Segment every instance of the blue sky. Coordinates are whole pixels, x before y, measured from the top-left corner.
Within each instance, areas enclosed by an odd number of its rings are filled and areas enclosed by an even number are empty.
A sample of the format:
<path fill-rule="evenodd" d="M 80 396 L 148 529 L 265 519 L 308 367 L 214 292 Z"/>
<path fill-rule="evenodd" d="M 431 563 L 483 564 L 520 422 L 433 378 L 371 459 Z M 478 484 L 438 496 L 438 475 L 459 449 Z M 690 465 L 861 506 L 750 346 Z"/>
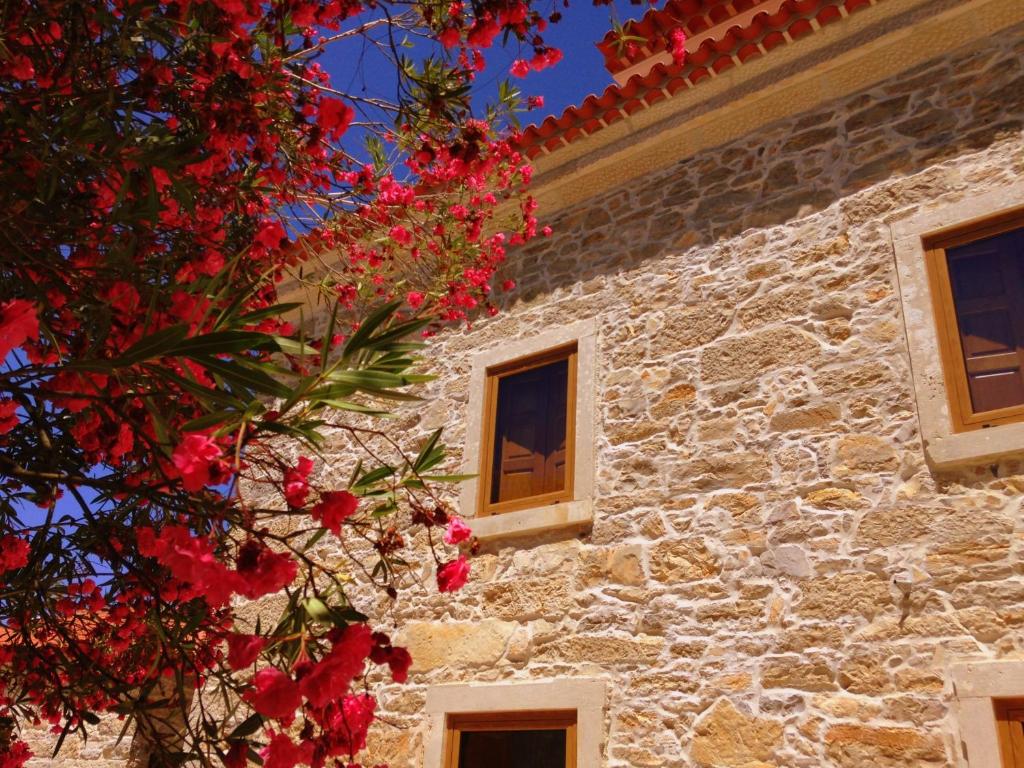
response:
<path fill-rule="evenodd" d="M 560 115 L 567 106 L 580 104 L 589 93 L 600 93 L 613 81 L 595 44 L 612 28 L 612 17 L 620 22 L 639 17 L 651 7 L 647 4 L 633 5 L 626 0 L 617 0 L 609 6 L 593 6 L 589 0 L 582 0 L 562 10 L 563 19 L 544 31 L 545 42 L 562 50 L 564 58 L 558 65 L 545 71 L 532 73 L 525 79 L 512 78 L 508 71 L 516 58 L 531 58 L 533 50 L 528 46 L 521 48 L 513 40 L 506 49 L 498 44 L 485 52 L 487 67 L 476 84 L 477 92 L 485 98 L 496 93 L 498 82 L 503 79 L 512 80 L 526 96 L 544 96 L 545 107 L 520 115 L 523 126 L 540 122 L 549 114 Z M 330 75 L 333 86 L 343 92 L 355 95 L 380 96 L 393 102 L 394 80 L 379 56 L 361 49 L 361 43 L 329 45 L 318 61 Z M 546 13 L 562 5 L 556 0 L 551 4 L 539 3 L 534 6 Z"/>

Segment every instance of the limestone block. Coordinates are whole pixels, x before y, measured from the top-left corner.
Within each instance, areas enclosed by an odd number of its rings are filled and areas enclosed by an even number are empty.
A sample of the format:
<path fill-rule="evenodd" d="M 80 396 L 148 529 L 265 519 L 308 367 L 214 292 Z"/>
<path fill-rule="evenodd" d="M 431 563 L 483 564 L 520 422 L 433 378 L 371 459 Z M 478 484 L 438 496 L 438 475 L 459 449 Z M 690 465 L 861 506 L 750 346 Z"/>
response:
<path fill-rule="evenodd" d="M 835 675 L 828 663 L 819 657 L 804 657 L 793 655 L 792 656 L 778 657 L 766 661 L 762 667 L 761 676 L 762 686 L 766 688 L 790 688 L 808 691 L 820 692 L 836 690 Z"/>
<path fill-rule="evenodd" d="M 650 551 L 650 566 L 652 579 L 663 582 L 677 582 L 710 578 L 719 572 L 720 567 L 715 557 L 707 548 L 702 539 L 671 539 L 658 542 Z"/>
<path fill-rule="evenodd" d="M 867 473 L 894 471 L 898 466 L 898 460 L 891 440 L 887 440 L 871 435 L 852 435 L 840 439 L 837 444 L 832 466 L 833 473 L 838 477 L 844 477 Z"/>
<path fill-rule="evenodd" d="M 841 768 L 863 768 L 870 765 L 874 768 L 902 768 L 909 766 L 946 765 L 946 755 L 940 735 L 920 728 L 871 727 L 858 725 L 834 725 L 825 732 L 826 754 Z"/>
<path fill-rule="evenodd" d="M 826 429 L 832 426 L 841 416 L 841 410 L 838 403 L 827 403 L 819 405 L 780 411 L 773 414 L 769 422 L 770 429 L 781 432 L 794 431 L 810 431 Z"/>
<path fill-rule="evenodd" d="M 812 364 L 820 349 L 820 343 L 810 335 L 789 326 L 783 326 L 746 335 L 725 338 L 705 348 L 701 355 L 701 369 L 704 382 L 716 383 L 740 379 L 755 379 L 773 370 L 799 364 Z"/>
<path fill-rule="evenodd" d="M 663 638 L 644 635 L 628 637 L 612 635 L 594 635 L 574 634 L 562 638 L 545 647 L 540 655 L 542 660 L 578 663 L 648 665 L 656 661 L 663 651 L 665 642 Z"/>
<path fill-rule="evenodd" d="M 401 627 L 396 644 L 405 646 L 413 657 L 413 670 L 427 670 L 442 667 L 462 668 L 484 666 L 492 666 L 502 657 L 509 639 L 518 625 L 512 622 L 485 619 L 471 622 L 431 621 L 411 622 Z"/>
<path fill-rule="evenodd" d="M 728 699 L 719 699 L 714 705 L 696 724 L 690 754 L 697 765 L 719 768 L 773 768 L 779 764 L 773 760 L 774 754 L 782 746 L 783 724 L 771 719 L 756 717 L 740 711 Z"/>
<path fill-rule="evenodd" d="M 846 510 L 860 508 L 865 502 L 864 497 L 856 491 L 844 488 L 828 487 L 809 492 L 803 498 L 809 505 L 822 509 L 842 509 Z"/>
<path fill-rule="evenodd" d="M 543 617 L 560 617 L 566 612 L 572 597 L 568 582 L 564 576 L 555 574 L 549 577 L 527 579 L 505 580 L 488 584 L 484 589 L 482 594 L 485 612 L 498 618 L 522 620 Z"/>
<path fill-rule="evenodd" d="M 665 312 L 661 328 L 651 336 L 651 346 L 661 354 L 670 354 L 704 345 L 722 335 L 731 322 L 731 313 L 717 304 L 692 306 L 672 309 Z"/>
<path fill-rule="evenodd" d="M 813 618 L 832 619 L 855 614 L 871 617 L 890 609 L 892 602 L 889 587 L 885 580 L 873 573 L 856 572 L 838 574 L 819 579 L 803 582 L 801 586 L 801 597 L 794 607 L 797 614 Z"/>
<path fill-rule="evenodd" d="M 957 542 L 974 542 L 986 535 L 1008 540 L 1013 530 L 1014 522 L 1010 515 L 1000 510 L 916 506 L 872 510 L 862 519 L 858 527 L 856 541 L 859 546 L 880 547 L 920 541 L 938 544 L 947 544 Z"/>

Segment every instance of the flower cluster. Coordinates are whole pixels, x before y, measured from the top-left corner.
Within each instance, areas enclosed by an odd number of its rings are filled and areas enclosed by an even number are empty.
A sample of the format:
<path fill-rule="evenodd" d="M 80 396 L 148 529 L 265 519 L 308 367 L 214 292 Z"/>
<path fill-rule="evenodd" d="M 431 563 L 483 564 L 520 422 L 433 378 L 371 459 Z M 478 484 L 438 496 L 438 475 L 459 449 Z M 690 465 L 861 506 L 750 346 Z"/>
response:
<path fill-rule="evenodd" d="M 468 527 L 448 512 L 425 478 L 441 458 L 432 440 L 416 459 L 386 433 L 340 415 L 372 420 L 424 378 L 413 371 L 416 340 L 495 308 L 494 279 L 508 249 L 537 235 L 536 206 L 526 192 L 532 170 L 498 113 L 478 121 L 463 96 L 484 64 L 483 50 L 506 35 L 534 47 L 525 69 L 543 70 L 561 57 L 538 36 L 549 22 L 525 0 L 485 0 L 408 10 L 401 3 L 341 0 L 42 0 L 12 4 L 0 17 L 0 230 L 5 256 L 0 271 L 0 497 L 6 514 L 0 536 L 0 574 L 7 594 L 0 617 L 0 716 L 36 716 L 61 734 L 87 730 L 96 713 L 117 711 L 144 724 L 156 701 L 185 703 L 210 691 L 233 696 L 262 719 L 242 736 L 229 723 L 186 723 L 185 741 L 203 760 L 241 767 L 255 753 L 271 768 L 356 759 L 377 708 L 369 683 L 375 667 L 400 684 L 412 660 L 349 603 L 345 579 L 313 555 L 323 535 L 366 542 L 378 562 L 350 564 L 392 598 L 402 584 L 406 537 L 418 526 L 444 528 L 441 543 L 430 539 L 439 591 L 453 593 L 469 578 Z M 397 104 L 336 91 L 317 58 L 326 45 L 353 43 L 352 74 L 380 30 L 436 40 L 435 56 L 414 66 L 391 60 L 404 99 Z M 313 456 L 338 431 L 352 448 L 353 477 L 346 483 L 317 478 Z M 287 607 L 281 621 L 248 625 L 236 610 L 240 602 L 280 594 Z M 329 321 L 324 333 L 290 297 L 306 290 Z M 28 760 L 27 747 L 15 739 L 0 754 L 0 766 L 14 768 Z M 373 438 L 400 454 L 390 462 L 366 447 Z M 177 695 L 158 693 L 169 680 Z"/>

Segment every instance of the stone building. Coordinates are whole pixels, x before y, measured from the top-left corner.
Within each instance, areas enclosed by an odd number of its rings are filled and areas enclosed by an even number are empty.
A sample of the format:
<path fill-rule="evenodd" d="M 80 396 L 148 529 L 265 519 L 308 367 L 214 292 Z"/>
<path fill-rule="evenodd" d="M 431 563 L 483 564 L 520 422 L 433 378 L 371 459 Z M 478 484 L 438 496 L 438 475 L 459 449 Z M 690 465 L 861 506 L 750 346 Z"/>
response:
<path fill-rule="evenodd" d="M 555 234 L 509 256 L 508 272 L 520 286 L 498 316 L 440 341 L 432 356 L 440 376 L 418 428 L 446 425 L 446 440 L 479 477 L 462 488 L 461 509 L 482 541 L 471 582 L 458 597 L 432 596 L 394 617 L 416 661 L 409 684 L 388 690 L 379 741 L 393 765 L 419 768 L 690 767 L 769 768 L 1024 767 L 1024 631 L 1024 383 L 1024 2 L 1012 0 L 675 0 L 664 11 L 649 13 L 630 30 L 648 41 L 632 53 L 601 44 L 616 84 L 527 132 L 541 217 Z M 664 51 L 670 30 L 687 30 L 689 57 L 680 69 Z"/>
<path fill-rule="evenodd" d="M 434 595 L 399 604 L 391 618 L 416 661 L 408 685 L 386 687 L 374 755 L 397 768 L 1000 768 L 1024 766 L 1024 378 L 1024 3 L 1019 0 L 674 0 L 629 29 L 647 41 L 631 53 L 602 42 L 614 85 L 527 132 L 541 217 L 555 233 L 510 255 L 508 273 L 520 286 L 497 317 L 439 339 L 432 358 L 440 376 L 415 429 L 446 427 L 446 441 L 479 479 L 464 484 L 459 505 L 481 542 L 470 584 L 455 597 Z M 122 762 L 100 742 L 57 760 L 109 767 Z M 678 68 L 664 48 L 675 27 L 687 30 L 688 59 Z"/>

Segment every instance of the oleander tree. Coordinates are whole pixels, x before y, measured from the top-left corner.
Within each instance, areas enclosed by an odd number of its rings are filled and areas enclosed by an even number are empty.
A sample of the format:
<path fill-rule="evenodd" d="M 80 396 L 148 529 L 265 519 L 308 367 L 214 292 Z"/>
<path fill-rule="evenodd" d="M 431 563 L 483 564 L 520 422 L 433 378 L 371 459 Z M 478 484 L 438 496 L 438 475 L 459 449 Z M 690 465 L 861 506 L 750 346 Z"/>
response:
<path fill-rule="evenodd" d="M 405 575 L 433 557 L 440 592 L 459 590 L 468 575 L 469 530 L 443 501 L 444 451 L 437 433 L 413 445 L 385 419 L 396 401 L 412 399 L 426 379 L 415 366 L 428 337 L 492 309 L 492 282 L 507 248 L 536 235 L 527 164 L 509 127 L 519 95 L 503 86 L 493 107 L 472 110 L 473 84 L 493 43 L 520 46 L 516 72 L 547 67 L 560 57 L 540 36 L 558 8 L 534 8 L 530 0 L 6 0 L 0 4 L 0 563 L 0 768 L 17 768 L 31 756 L 19 733 L 26 724 L 49 726 L 57 744 L 85 736 L 105 717 L 119 716 L 145 742 L 148 765 L 315 766 L 374 761 L 362 752 L 375 711 L 374 681 L 406 679 L 411 656 L 382 633 L 352 590 L 354 582 L 409 600 Z M 345 477 L 330 471 L 321 451 L 325 445 L 345 445 Z M 321 59 L 326 52 L 349 67 L 329 78 Z M 327 560 L 317 554 L 326 543 L 346 556 Z"/>

